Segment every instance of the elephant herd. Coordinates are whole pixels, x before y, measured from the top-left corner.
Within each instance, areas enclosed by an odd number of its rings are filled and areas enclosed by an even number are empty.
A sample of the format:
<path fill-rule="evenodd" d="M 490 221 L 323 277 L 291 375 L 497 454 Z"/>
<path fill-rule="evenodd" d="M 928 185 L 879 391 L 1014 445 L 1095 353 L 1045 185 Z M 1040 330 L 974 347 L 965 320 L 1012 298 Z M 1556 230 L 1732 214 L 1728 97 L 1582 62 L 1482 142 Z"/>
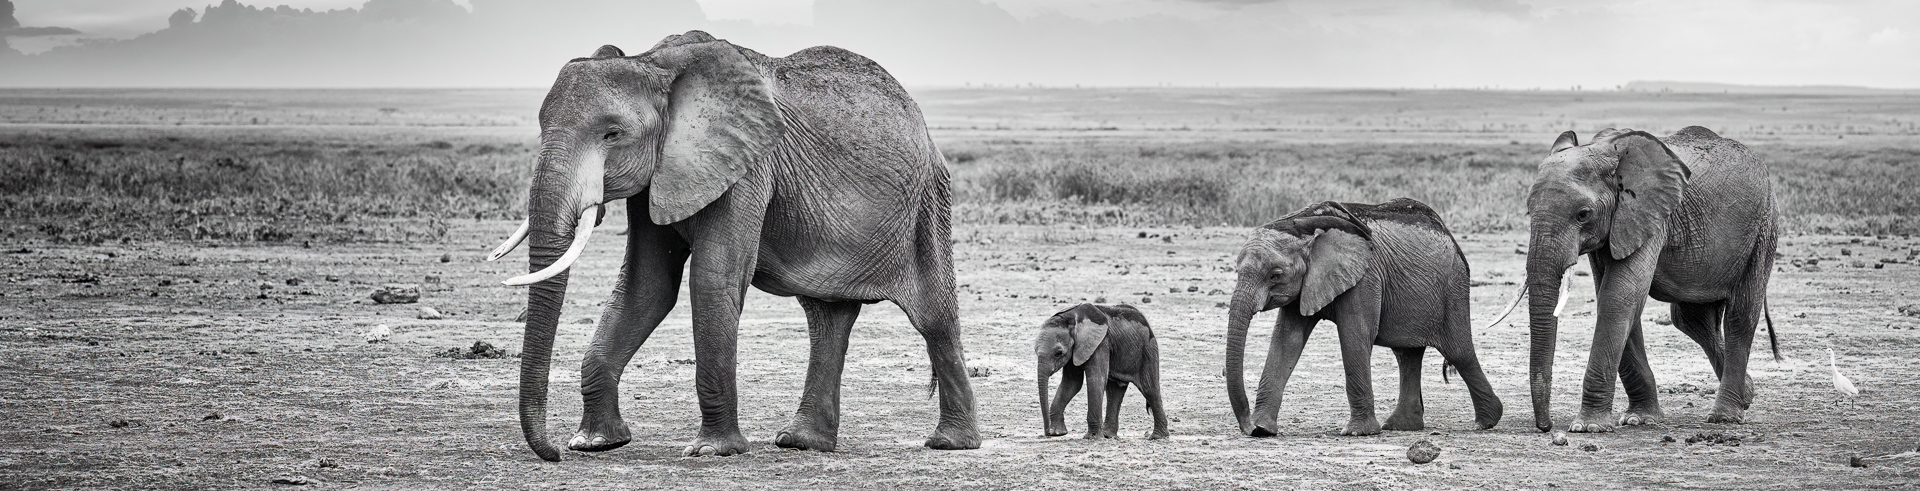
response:
<path fill-rule="evenodd" d="M 683 281 L 689 290 L 701 425 L 685 455 L 732 455 L 751 449 L 737 424 L 736 343 L 743 296 L 748 287 L 798 299 L 809 325 L 808 369 L 798 410 L 772 442 L 781 447 L 832 451 L 838 443 L 841 380 L 851 327 L 864 305 L 887 300 L 899 306 L 926 342 L 940 413 L 926 447 L 969 450 L 982 444 L 961 346 L 950 233 L 948 172 L 914 101 L 884 69 L 857 53 L 817 46 L 778 59 L 690 30 L 631 57 L 611 45 L 562 67 L 538 114 L 541 142 L 528 199 L 528 219 L 489 259 L 528 244 L 529 273 L 504 283 L 529 287 L 518 410 L 527 444 L 544 460 L 560 460 L 544 421 L 552 347 L 571 268 L 611 201 L 625 199 L 631 221 L 624 261 L 582 364 L 583 420 L 566 445 L 574 451 L 608 451 L 632 440 L 619 408 L 618 384 L 628 363 L 676 303 Z M 1722 383 L 1708 422 L 1739 422 L 1753 397 L 1746 365 L 1758 322 L 1766 317 L 1766 289 L 1777 231 L 1766 167 L 1740 144 L 1698 126 L 1662 138 L 1639 131 L 1605 130 L 1582 145 L 1571 131 L 1561 135 L 1541 165 L 1527 203 L 1531 234 L 1522 296 L 1529 300 L 1531 342 L 1530 381 L 1535 428 L 1548 432 L 1553 353 L 1566 270 L 1585 254 L 1598 292 L 1597 320 L 1580 409 L 1567 431 L 1601 432 L 1663 418 L 1641 331 L 1641 311 L 1648 296 L 1672 304 L 1674 325 L 1701 345 Z M 1403 198 L 1379 204 L 1320 202 L 1253 230 L 1234 264 L 1238 277 L 1225 323 L 1228 397 L 1242 433 L 1273 436 L 1283 393 L 1305 341 L 1320 319 L 1337 326 L 1351 413 L 1344 435 L 1423 428 L 1420 358 L 1432 346 L 1469 386 L 1477 428 L 1496 426 L 1503 409 L 1476 357 L 1470 325 L 1469 265 L 1438 214 L 1421 202 Z M 1061 412 L 1084 382 L 1089 398 L 1087 438 L 1115 436 L 1121 395 L 1131 383 L 1146 398 L 1157 438 L 1167 436 L 1156 343 L 1145 315 L 1133 306 L 1080 305 L 1057 313 L 1042 324 L 1035 343 L 1042 424 L 1049 437 L 1067 433 Z M 1267 309 L 1280 311 L 1251 411 L 1242 378 L 1245 343 L 1252 316 Z M 1392 348 L 1401 372 L 1399 403 L 1383 423 L 1375 416 L 1369 358 L 1374 345 Z M 1612 414 L 1614 379 L 1622 381 L 1630 403 L 1625 414 Z M 1058 394 L 1049 402 L 1048 378 L 1065 370 Z"/>

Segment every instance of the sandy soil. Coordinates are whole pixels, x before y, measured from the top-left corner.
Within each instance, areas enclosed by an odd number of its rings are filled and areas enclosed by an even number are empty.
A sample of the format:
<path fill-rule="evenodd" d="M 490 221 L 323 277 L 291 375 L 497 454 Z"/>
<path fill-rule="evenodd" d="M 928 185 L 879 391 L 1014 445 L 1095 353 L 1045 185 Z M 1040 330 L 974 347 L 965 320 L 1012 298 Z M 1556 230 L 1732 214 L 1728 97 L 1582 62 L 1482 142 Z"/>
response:
<path fill-rule="evenodd" d="M 1920 301 L 1914 239 L 1803 236 L 1786 239 L 1771 296 L 1785 363 L 1755 356 L 1758 396 L 1745 425 L 1703 424 L 1716 384 L 1699 349 L 1672 327 L 1649 323 L 1647 336 L 1669 421 L 1608 434 L 1572 435 L 1572 446 L 1556 446 L 1530 426 L 1523 325 L 1515 319 L 1477 333 L 1481 359 L 1506 405 L 1506 419 L 1492 431 L 1472 431 L 1465 387 L 1438 381 L 1438 356 L 1427 356 L 1427 431 L 1339 438 L 1346 408 L 1332 329 L 1312 339 L 1282 408 L 1283 435 L 1259 439 L 1236 435 L 1221 375 L 1228 260 L 1246 233 L 1240 229 L 1083 229 L 961 226 L 954 235 L 970 366 L 991 371 L 973 379 L 985 442 L 979 451 L 939 452 L 919 446 L 934 423 L 923 343 L 891 304 L 867 308 L 855 330 L 844 385 L 844 425 L 839 453 L 782 450 L 768 442 L 794 410 L 805 366 L 805 323 L 794 301 L 753 292 L 742 319 L 739 372 L 742 427 L 760 449 L 736 458 L 680 458 L 696 427 L 689 328 L 684 308 L 671 317 L 636 358 L 621 388 L 635 443 L 604 454 L 567 453 L 565 463 L 543 463 L 525 449 L 515 422 L 516 359 L 453 360 L 435 354 L 481 341 L 518 351 L 523 292 L 496 282 L 525 268 L 522 254 L 494 264 L 480 259 L 514 224 L 469 221 L 438 245 L 222 246 L 144 243 L 96 247 L 11 242 L 0 256 L 0 443 L 0 487 L 234 488 L 304 483 L 311 487 L 587 488 L 591 487 L 1038 488 L 1085 482 L 1160 488 L 1601 488 L 1851 488 L 1920 486 L 1920 431 L 1912 423 L 1920 401 L 1920 319 L 1895 310 Z M 1029 341 L 1040 320 L 1064 306 L 1100 300 L 1138 305 L 1149 317 L 1160 340 L 1173 440 L 1147 442 L 1145 410 L 1127 409 L 1119 441 L 1040 437 Z M 623 240 L 599 240 L 577 268 L 556 354 L 550 427 L 562 439 L 578 424 L 577 363 L 609 288 Z M 1475 271 L 1475 317 L 1486 323 L 1509 299 L 1522 272 L 1519 235 L 1461 236 Z M 1591 282 L 1578 282 L 1558 354 L 1554 411 L 1563 424 L 1572 413 L 1591 335 Z M 424 295 L 419 304 L 377 305 L 368 295 L 384 283 L 420 283 Z M 1835 395 L 1822 348 L 1831 347 L 1862 394 L 1850 403 Z M 1379 349 L 1373 360 L 1382 407 L 1395 395 L 1391 355 Z M 1404 458 L 1406 447 L 1424 438 L 1444 449 L 1436 462 L 1417 466 Z M 389 343 L 367 344 L 360 333 L 383 323 L 394 331 Z M 1267 334 L 1256 328 L 1248 366 L 1260 366 Z M 442 321 L 415 318 L 421 306 L 448 314 Z M 1067 421 L 1081 422 L 1084 403 L 1074 403 Z M 1663 320 L 1666 308 L 1655 303 L 1646 318 Z M 1700 434 L 1721 440 L 1687 443 Z"/>

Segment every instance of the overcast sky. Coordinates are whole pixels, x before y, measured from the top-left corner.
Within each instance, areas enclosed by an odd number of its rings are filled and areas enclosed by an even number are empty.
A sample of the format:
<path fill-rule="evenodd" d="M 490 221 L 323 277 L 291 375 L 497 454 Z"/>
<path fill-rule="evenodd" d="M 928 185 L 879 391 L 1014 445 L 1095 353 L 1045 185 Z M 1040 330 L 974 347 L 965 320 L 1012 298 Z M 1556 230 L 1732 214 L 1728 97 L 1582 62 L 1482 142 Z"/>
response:
<path fill-rule="evenodd" d="M 1639 79 L 1769 85 L 1848 85 L 1920 89 L 1920 19 L 1920 0 L 1704 0 L 1700 1 L 1430 0 L 291 0 L 240 3 L 261 8 L 285 4 L 296 10 L 358 9 L 359 17 L 227 16 L 215 23 L 205 15 L 210 0 L 14 0 L 20 25 L 77 28 L 81 36 L 8 37 L 15 50 L 39 55 L 0 57 L 0 85 L 315 86 L 545 86 L 560 63 L 609 42 L 638 53 L 664 35 L 697 28 L 776 57 L 818 43 L 841 46 L 874 58 L 908 85 L 1019 84 L 1106 86 L 1176 85 L 1197 86 L 1605 88 Z M 198 23 L 169 28 L 169 16 L 182 7 L 194 9 Z M 458 5 L 453 15 L 428 7 Z"/>

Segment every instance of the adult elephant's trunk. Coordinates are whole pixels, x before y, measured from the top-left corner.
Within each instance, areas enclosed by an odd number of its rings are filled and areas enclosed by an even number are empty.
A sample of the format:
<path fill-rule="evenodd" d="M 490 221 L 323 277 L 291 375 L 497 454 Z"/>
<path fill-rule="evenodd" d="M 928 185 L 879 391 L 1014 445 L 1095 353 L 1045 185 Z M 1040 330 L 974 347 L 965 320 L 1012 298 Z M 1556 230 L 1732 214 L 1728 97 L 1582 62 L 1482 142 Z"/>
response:
<path fill-rule="evenodd" d="M 1242 434 L 1249 434 L 1253 429 L 1250 419 L 1244 379 L 1244 360 L 1246 339 L 1252 316 L 1263 306 L 1264 298 L 1258 287 L 1243 279 L 1237 287 L 1230 303 L 1227 328 L 1225 373 L 1230 403 Z"/>
<path fill-rule="evenodd" d="M 519 404 L 519 415 L 524 437 L 533 451 L 541 458 L 550 461 L 560 461 L 560 454 L 549 438 L 545 424 L 548 383 L 553 342 L 565 299 L 569 268 L 584 249 L 597 222 L 603 190 L 602 163 L 597 153 L 580 160 L 564 146 L 549 142 L 543 150 L 529 198 L 528 242 L 530 274 L 507 280 L 506 285 L 529 285 L 526 321 L 522 347 Z"/>
<path fill-rule="evenodd" d="M 1553 425 L 1550 414 L 1550 406 L 1554 358 L 1556 349 L 1558 321 L 1563 300 L 1564 274 L 1574 259 L 1571 249 L 1551 240 L 1543 241 L 1537 234 L 1530 244 L 1527 263 L 1526 295 L 1528 299 L 1530 319 L 1530 385 L 1535 427 L 1542 432 L 1551 431 Z"/>

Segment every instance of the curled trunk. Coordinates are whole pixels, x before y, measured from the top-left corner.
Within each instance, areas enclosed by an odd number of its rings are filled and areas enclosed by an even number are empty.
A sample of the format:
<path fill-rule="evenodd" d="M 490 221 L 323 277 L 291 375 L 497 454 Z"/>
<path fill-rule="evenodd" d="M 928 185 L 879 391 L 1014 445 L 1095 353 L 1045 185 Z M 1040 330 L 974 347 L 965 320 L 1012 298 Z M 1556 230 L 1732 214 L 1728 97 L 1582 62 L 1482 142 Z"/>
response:
<path fill-rule="evenodd" d="M 1243 283 L 1237 288 L 1230 304 L 1227 327 L 1225 373 L 1227 381 L 1229 400 L 1241 432 L 1245 434 L 1252 430 L 1244 378 L 1244 363 L 1246 339 L 1251 319 L 1261 306 L 1257 293 Z"/>

